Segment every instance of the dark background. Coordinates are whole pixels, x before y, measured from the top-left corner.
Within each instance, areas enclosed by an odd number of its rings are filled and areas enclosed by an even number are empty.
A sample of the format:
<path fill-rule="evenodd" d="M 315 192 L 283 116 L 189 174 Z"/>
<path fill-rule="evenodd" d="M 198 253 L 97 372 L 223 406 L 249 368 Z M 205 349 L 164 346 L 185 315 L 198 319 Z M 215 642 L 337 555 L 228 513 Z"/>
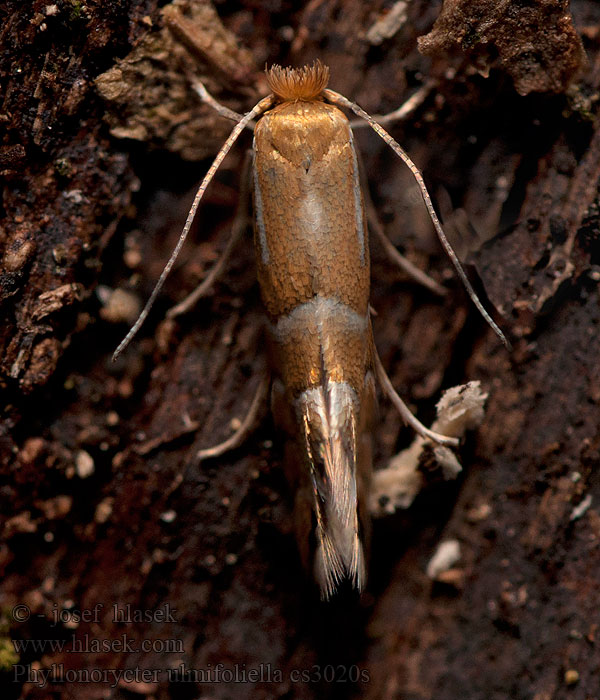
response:
<path fill-rule="evenodd" d="M 600 137 L 596 117 L 599 80 L 600 5 L 592 1 L 452 2 L 407 2 L 405 22 L 378 45 L 367 31 L 390 10 L 391 3 L 313 0 L 300 9 L 293 2 L 217 2 L 217 16 L 206 3 L 178 2 L 199 38 L 196 48 L 176 42 L 164 26 L 156 0 L 5 2 L 0 9 L 2 225 L 0 364 L 3 417 L 0 439 L 1 578 L 0 668 L 13 698 L 335 698 L 592 700 L 599 697 L 600 485 L 598 475 L 600 378 L 598 196 Z M 192 313 L 175 321 L 163 321 L 166 309 L 194 288 L 223 248 L 236 205 L 246 134 L 218 173 L 184 252 L 142 332 L 118 363 L 109 361 L 133 311 L 106 304 L 113 288 L 126 289 L 133 306 L 147 298 L 181 230 L 195 188 L 231 126 L 198 103 L 187 78 L 197 74 L 223 103 L 244 112 L 264 93 L 264 63 L 301 65 L 318 57 L 331 68 L 331 86 L 373 113 L 389 112 L 429 79 L 437 82 L 422 106 L 391 131 L 417 162 L 474 281 L 515 346 L 509 354 L 476 314 L 443 255 L 408 171 L 373 133 L 356 132 L 372 196 L 387 233 L 410 259 L 449 287 L 447 298 L 439 300 L 400 275 L 373 241 L 372 299 L 376 345 L 395 385 L 423 421 L 430 422 L 442 388 L 478 378 L 490 395 L 484 424 L 465 442 L 461 480 L 427 488 L 410 510 L 375 524 L 368 590 L 359 602 L 349 592 L 325 607 L 300 569 L 282 467 L 283 448 L 268 416 L 243 447 L 221 459 L 195 466 L 193 452 L 228 436 L 251 402 L 261 358 L 261 317 L 250 236 L 235 251 L 226 275 Z M 34 669 L 157 669 L 158 685 L 135 679 L 116 688 L 98 682 L 20 686 L 27 663 Z M 382 399 L 376 439 L 377 466 L 412 440 L 394 410 Z M 439 540 L 458 538 L 462 555 L 452 585 L 429 582 L 424 570 Z M 205 673 L 221 662 L 228 670 L 261 670 L 259 681 L 200 684 L 166 675 L 181 664 Z M 114 606 L 171 611 L 174 620 L 114 621 Z M 37 647 L 15 654 L 14 640 L 64 640 L 63 651 Z M 92 610 L 100 603 L 103 611 L 84 622 L 67 612 L 55 625 L 57 611 Z M 154 650 L 133 652 L 117 647 L 123 635 Z M 108 646 L 77 653 L 71 637 Z M 591 495 L 591 507 L 577 520 L 571 514 Z M 16 604 L 28 606 L 29 620 L 14 619 Z M 123 60 L 104 83 L 95 79 Z"/>

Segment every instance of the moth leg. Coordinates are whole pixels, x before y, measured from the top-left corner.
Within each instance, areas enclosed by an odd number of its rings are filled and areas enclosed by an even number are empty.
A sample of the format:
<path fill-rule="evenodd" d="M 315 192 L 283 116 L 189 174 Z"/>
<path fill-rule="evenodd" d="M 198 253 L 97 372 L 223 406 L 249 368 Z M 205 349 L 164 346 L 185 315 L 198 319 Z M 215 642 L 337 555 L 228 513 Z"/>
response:
<path fill-rule="evenodd" d="M 198 462 L 206 459 L 220 456 L 227 452 L 237 448 L 246 440 L 253 431 L 258 418 L 261 412 L 267 404 L 268 392 L 270 384 L 270 377 L 266 371 L 259 383 L 247 413 L 238 429 L 226 440 L 212 447 L 199 450 L 196 454 L 196 459 Z"/>
<path fill-rule="evenodd" d="M 218 102 L 208 91 L 202 82 L 196 80 L 192 82 L 192 88 L 204 103 L 208 105 L 220 115 L 232 121 L 239 122 L 243 116 Z M 255 126 L 255 121 L 250 121 L 245 127 L 253 130 Z"/>
<path fill-rule="evenodd" d="M 376 375 L 385 393 L 392 402 L 406 423 L 414 429 L 416 433 L 439 444 L 454 447 L 458 447 L 460 439 L 446 436 L 431 430 L 425 426 L 414 416 L 395 390 L 387 374 L 375 349 L 373 349 L 374 362 Z"/>
<path fill-rule="evenodd" d="M 192 81 L 192 87 L 193 89 L 204 103 L 208 105 L 220 115 L 232 121 L 239 122 L 242 117 L 243 116 L 238 113 L 219 103 L 208 91 L 201 81 Z"/>
<path fill-rule="evenodd" d="M 223 272 L 232 252 L 242 237 L 247 227 L 250 195 L 250 173 L 251 153 L 247 151 L 243 165 L 243 171 L 238 204 L 235 216 L 232 225 L 230 236 L 225 249 L 199 286 L 184 299 L 167 311 L 167 318 L 174 318 L 191 310 L 199 300 L 206 295 Z"/>
<path fill-rule="evenodd" d="M 397 266 L 416 282 L 426 288 L 434 294 L 441 297 L 445 296 L 447 291 L 444 287 L 417 267 L 400 253 L 386 235 L 377 214 L 369 192 L 368 187 L 363 187 L 363 194 L 369 230 L 373 232 L 380 242 L 384 250 L 391 262 Z"/>
<path fill-rule="evenodd" d="M 430 79 L 423 85 L 400 106 L 396 110 L 384 115 L 376 115 L 373 117 L 379 124 L 384 125 L 404 120 L 413 113 L 416 109 L 422 105 L 427 97 L 438 84 L 438 80 L 434 79 Z M 364 127 L 365 123 L 359 119 L 351 120 L 350 124 L 352 129 Z"/>

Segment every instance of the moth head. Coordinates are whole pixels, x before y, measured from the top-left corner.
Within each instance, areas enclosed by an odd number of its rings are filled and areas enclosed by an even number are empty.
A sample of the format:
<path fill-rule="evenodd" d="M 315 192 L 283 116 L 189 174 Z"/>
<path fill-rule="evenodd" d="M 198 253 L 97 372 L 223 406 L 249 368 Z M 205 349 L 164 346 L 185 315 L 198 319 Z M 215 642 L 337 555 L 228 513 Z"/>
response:
<path fill-rule="evenodd" d="M 323 64 L 318 59 L 311 64 L 297 69 L 291 68 L 284 68 L 278 65 L 274 65 L 266 71 L 267 81 L 272 93 L 282 102 L 305 101 L 312 101 L 318 99 L 326 88 L 329 80 L 329 68 Z"/>

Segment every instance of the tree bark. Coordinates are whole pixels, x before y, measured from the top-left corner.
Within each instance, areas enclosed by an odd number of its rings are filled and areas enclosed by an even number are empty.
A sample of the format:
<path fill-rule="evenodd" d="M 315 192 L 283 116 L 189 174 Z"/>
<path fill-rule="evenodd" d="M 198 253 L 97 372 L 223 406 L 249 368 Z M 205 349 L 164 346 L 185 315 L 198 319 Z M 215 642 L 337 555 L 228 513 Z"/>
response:
<path fill-rule="evenodd" d="M 0 369 L 4 400 L 1 443 L 0 670 L 14 698 L 126 698 L 134 694 L 165 698 L 400 698 L 407 700 L 598 698 L 599 462 L 600 342 L 598 208 L 600 137 L 596 113 L 600 82 L 598 5 L 588 0 L 565 2 L 502 3 L 446 1 L 442 9 L 422 0 L 407 3 L 312 1 L 301 10 L 249 2 L 221 5 L 179 0 L 173 5 L 199 37 L 193 46 L 167 27 L 157 0 L 58 1 L 54 4 L 6 2 L 2 11 L 3 183 L 2 351 Z M 462 448 L 460 482 L 437 484 L 423 492 L 409 510 L 375 523 L 368 589 L 359 601 L 348 592 L 324 605 L 300 567 L 283 467 L 284 447 L 268 416 L 242 448 L 198 466 L 193 454 L 227 437 L 250 405 L 262 364 L 261 317 L 250 236 L 235 251 L 226 274 L 190 315 L 165 322 L 165 311 L 192 290 L 224 248 L 237 200 L 238 172 L 251 139 L 244 136 L 213 183 L 180 263 L 168 281 L 146 326 L 114 365 L 110 355 L 155 283 L 179 234 L 195 189 L 229 128 L 194 96 L 189 81 L 199 76 L 219 101 L 246 112 L 262 94 L 264 62 L 300 65 L 318 58 L 331 67 L 331 86 L 373 114 L 391 111 L 428 79 L 436 86 L 408 119 L 389 129 L 419 165 L 449 232 L 515 349 L 507 352 L 471 307 L 442 253 L 410 174 L 374 134 L 356 131 L 370 190 L 386 232 L 405 254 L 450 290 L 442 302 L 400 275 L 373 241 L 372 300 L 376 345 L 395 386 L 426 423 L 443 388 L 478 378 L 489 393 L 484 423 Z M 381 400 L 374 466 L 382 466 L 412 439 L 392 407 Z M 462 553 L 451 580 L 431 582 L 424 571 L 439 541 L 457 539 Z M 22 646 L 24 640 L 58 640 L 55 647 Z"/>

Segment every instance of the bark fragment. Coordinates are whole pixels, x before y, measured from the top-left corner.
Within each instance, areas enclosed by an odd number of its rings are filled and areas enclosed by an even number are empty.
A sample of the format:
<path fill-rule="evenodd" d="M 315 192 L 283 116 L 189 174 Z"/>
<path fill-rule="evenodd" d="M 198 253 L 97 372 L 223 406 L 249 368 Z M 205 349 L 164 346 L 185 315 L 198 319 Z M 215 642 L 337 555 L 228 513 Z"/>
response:
<path fill-rule="evenodd" d="M 202 104 L 191 88 L 194 80 L 205 82 L 209 91 L 229 88 L 234 95 L 250 91 L 254 75 L 252 56 L 222 24 L 212 4 L 207 0 L 176 0 L 162 8 L 161 28 L 147 33 L 133 50 L 109 70 L 96 78 L 96 87 L 108 106 L 106 117 L 112 136 L 142 141 L 153 147 L 167 149 L 189 160 L 200 160 L 213 154 L 224 141 L 233 125 L 219 118 L 213 111 Z"/>
<path fill-rule="evenodd" d="M 510 75 L 519 94 L 525 95 L 531 92 L 564 92 L 585 66 L 586 58 L 581 41 L 573 25 L 569 10 L 569 0 L 536 0 L 526 3 L 513 2 L 509 0 L 444 0 L 441 12 L 432 30 L 418 41 L 419 50 L 427 56 L 437 56 L 451 52 L 462 52 L 481 74 L 488 75 L 490 70 L 497 67 Z"/>

